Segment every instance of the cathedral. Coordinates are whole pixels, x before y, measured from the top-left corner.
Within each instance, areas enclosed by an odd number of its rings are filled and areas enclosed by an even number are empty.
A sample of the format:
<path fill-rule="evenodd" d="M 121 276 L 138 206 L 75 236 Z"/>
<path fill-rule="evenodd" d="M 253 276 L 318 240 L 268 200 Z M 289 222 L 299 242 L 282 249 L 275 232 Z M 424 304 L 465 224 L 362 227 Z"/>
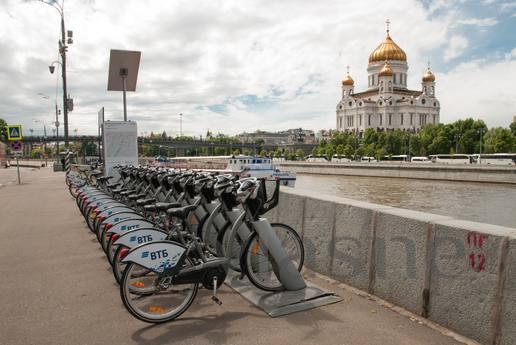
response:
<path fill-rule="evenodd" d="M 407 77 L 408 67 L 406 54 L 391 38 L 389 32 L 389 21 L 387 21 L 387 33 L 383 42 L 370 54 L 368 66 L 368 88 L 364 91 L 354 92 L 354 81 L 350 75 L 348 69 L 346 78 L 342 82 L 342 98 L 337 105 L 336 116 L 336 130 L 359 133 L 360 137 L 367 128 L 372 128 L 376 130 L 391 130 L 400 129 L 404 131 L 418 132 L 425 125 L 430 123 L 435 124 L 439 123 L 440 104 L 435 95 L 435 77 L 429 68 L 421 78 L 422 83 L 421 90 L 408 90 L 407 85 Z"/>

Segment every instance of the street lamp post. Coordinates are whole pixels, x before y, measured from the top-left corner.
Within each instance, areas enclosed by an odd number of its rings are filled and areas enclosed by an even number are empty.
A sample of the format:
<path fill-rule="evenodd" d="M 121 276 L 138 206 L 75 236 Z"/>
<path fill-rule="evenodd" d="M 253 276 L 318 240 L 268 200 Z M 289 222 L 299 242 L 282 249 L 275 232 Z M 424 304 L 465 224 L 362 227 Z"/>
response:
<path fill-rule="evenodd" d="M 411 161 L 411 157 L 410 154 L 411 156 L 410 150 L 411 152 L 411 135 L 410 131 L 407 131 L 408 141 L 408 149 L 407 158 L 409 162 Z"/>
<path fill-rule="evenodd" d="M 72 38 L 73 34 L 71 30 L 67 32 L 68 40 L 66 40 L 64 17 L 64 0 L 60 4 L 56 1 L 51 1 L 37 0 L 52 7 L 57 10 L 61 18 L 61 39 L 58 43 L 59 48 L 59 52 L 61 56 L 61 60 L 63 87 L 63 104 L 64 126 L 64 138 L 65 148 L 68 149 L 68 95 L 67 90 L 66 67 L 66 53 L 68 48 L 67 44 L 72 44 L 73 40 Z M 53 63 L 49 68 L 51 73 L 53 73 L 54 69 Z"/>
<path fill-rule="evenodd" d="M 35 123 L 39 123 L 43 124 L 44 134 L 43 138 L 44 140 L 44 150 L 45 164 L 45 168 L 48 164 L 47 157 L 47 143 L 46 141 L 47 137 L 46 128 L 46 124 L 43 122 L 37 119 L 33 119 L 33 120 Z"/>
<path fill-rule="evenodd" d="M 57 132 L 56 139 L 56 159 L 59 164 L 59 125 L 60 125 L 58 117 L 59 112 L 57 104 L 57 96 L 56 94 L 55 109 L 55 122 L 54 124 L 56 128 L 51 130 L 53 130 L 53 132 Z M 42 93 L 38 93 L 41 97 L 45 99 L 49 99 L 49 96 L 46 95 Z"/>
<path fill-rule="evenodd" d="M 184 136 L 183 135 L 182 126 L 182 118 L 183 114 L 181 113 L 179 113 L 180 121 L 180 137 Z"/>
<path fill-rule="evenodd" d="M 479 150 L 479 162 L 480 166 L 482 164 L 481 162 L 482 146 L 482 140 L 483 128 L 480 128 L 480 133 Z"/>

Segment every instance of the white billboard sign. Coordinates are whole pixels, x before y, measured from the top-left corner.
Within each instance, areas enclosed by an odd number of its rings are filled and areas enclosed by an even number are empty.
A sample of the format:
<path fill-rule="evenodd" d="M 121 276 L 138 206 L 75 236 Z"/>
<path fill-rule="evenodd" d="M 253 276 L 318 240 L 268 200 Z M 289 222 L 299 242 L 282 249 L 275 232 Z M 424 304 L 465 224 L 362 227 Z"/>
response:
<path fill-rule="evenodd" d="M 136 122 L 128 121 L 107 121 L 102 124 L 105 171 L 105 176 L 114 175 L 118 176 L 113 170 L 114 166 L 119 165 L 131 165 L 138 166 L 137 127 Z"/>

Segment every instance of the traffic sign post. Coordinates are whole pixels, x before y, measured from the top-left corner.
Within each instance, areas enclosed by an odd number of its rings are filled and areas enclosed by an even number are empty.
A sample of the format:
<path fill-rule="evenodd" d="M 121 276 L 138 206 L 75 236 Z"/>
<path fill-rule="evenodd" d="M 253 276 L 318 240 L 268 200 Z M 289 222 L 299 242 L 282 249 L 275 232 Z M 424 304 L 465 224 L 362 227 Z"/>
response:
<path fill-rule="evenodd" d="M 22 126 L 20 125 L 8 125 L 7 127 L 8 139 L 10 141 L 11 147 L 15 153 L 17 168 L 18 185 L 19 184 L 21 184 L 19 165 L 18 152 L 21 151 L 22 147 L 22 142 L 21 144 L 22 136 Z"/>

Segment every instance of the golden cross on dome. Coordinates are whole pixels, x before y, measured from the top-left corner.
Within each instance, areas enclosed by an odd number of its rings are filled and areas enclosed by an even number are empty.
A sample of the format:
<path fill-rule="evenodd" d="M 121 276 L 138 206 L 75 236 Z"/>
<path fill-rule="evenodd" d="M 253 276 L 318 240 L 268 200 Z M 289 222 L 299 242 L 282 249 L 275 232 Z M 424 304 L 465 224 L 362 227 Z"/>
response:
<path fill-rule="evenodd" d="M 431 64 L 430 61 L 427 62 L 428 70 L 432 69 L 431 68 Z"/>
<path fill-rule="evenodd" d="M 347 70 L 347 74 L 349 75 L 349 65 L 346 66 Z"/>
<path fill-rule="evenodd" d="M 390 29 L 389 30 L 390 24 L 391 23 L 389 19 L 386 20 L 387 35 L 389 35 Z"/>

